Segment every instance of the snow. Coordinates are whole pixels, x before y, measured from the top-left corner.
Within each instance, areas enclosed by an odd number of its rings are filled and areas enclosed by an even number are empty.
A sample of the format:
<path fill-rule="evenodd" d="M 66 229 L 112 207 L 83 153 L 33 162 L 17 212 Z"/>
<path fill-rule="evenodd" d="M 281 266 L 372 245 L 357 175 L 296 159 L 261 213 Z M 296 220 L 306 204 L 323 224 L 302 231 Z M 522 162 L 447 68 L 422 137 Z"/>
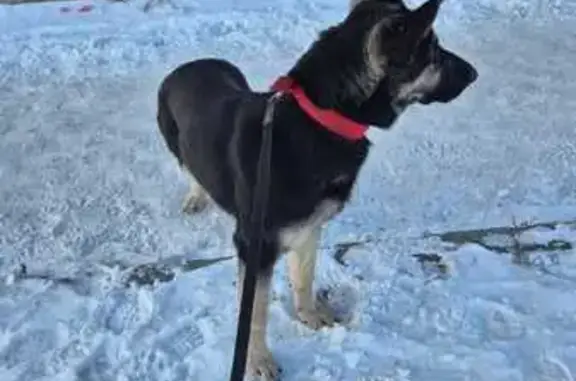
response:
<path fill-rule="evenodd" d="M 173 0 L 143 13 L 144 1 L 117 3 L 95 2 L 91 13 L 59 12 L 62 6 L 77 8 L 89 1 L 0 6 L 0 379 L 7 381 L 126 381 L 225 380 L 231 364 L 235 326 L 234 258 L 189 272 L 181 261 L 232 256 L 230 219 L 214 208 L 191 218 L 178 212 L 187 184 L 160 139 L 155 124 L 155 98 L 158 84 L 168 70 L 186 60 L 204 56 L 223 56 L 240 65 L 254 87 L 261 90 L 288 67 L 321 29 L 343 16 L 347 3 L 325 0 L 301 1 Z M 391 132 L 370 131 L 375 145 L 351 204 L 325 231 L 317 284 L 346 319 L 342 326 L 313 333 L 295 320 L 291 311 L 283 261 L 277 266 L 269 332 L 271 348 L 284 369 L 284 380 L 505 381 L 573 381 L 576 374 L 576 312 L 575 201 L 576 155 L 573 111 L 576 107 L 575 38 L 576 1 L 446 0 L 437 28 L 444 44 L 473 62 L 481 73 L 478 82 L 453 104 L 413 108 Z M 176 270 L 166 276 L 173 280 L 145 286 L 126 285 L 126 277 L 135 266 L 152 263 Z M 421 264 L 415 254 L 429 255 Z"/>

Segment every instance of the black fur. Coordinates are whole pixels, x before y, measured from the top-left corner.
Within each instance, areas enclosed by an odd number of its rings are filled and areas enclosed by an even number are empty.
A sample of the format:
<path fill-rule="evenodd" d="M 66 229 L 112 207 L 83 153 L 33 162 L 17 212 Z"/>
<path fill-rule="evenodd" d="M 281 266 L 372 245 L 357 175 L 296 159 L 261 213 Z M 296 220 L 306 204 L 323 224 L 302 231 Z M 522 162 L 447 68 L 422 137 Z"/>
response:
<path fill-rule="evenodd" d="M 317 106 L 333 109 L 358 122 L 382 128 L 390 128 L 404 108 L 413 103 L 448 102 L 455 98 L 476 79 L 477 73 L 473 66 L 453 53 L 442 48 L 430 26 L 435 16 L 439 0 L 429 0 L 419 11 L 411 12 L 398 0 L 365 0 L 358 3 L 343 22 L 323 32 L 287 74 L 294 79 Z M 184 64 L 170 73 L 161 84 L 158 96 L 158 124 L 167 146 L 180 165 L 189 172 L 220 208 L 235 218 L 236 224 L 233 240 L 242 266 L 250 256 L 248 229 L 262 135 L 264 114 L 272 92 L 254 92 L 237 66 L 223 60 L 208 57 Z M 360 170 L 367 157 L 371 144 L 366 138 L 352 142 L 325 129 L 304 113 L 290 94 L 284 94 L 276 103 L 274 111 L 269 196 L 265 226 L 266 231 L 259 271 L 260 278 L 269 276 L 280 253 L 293 247 L 283 247 L 281 231 L 307 219 L 328 201 L 340 211 L 349 199 Z M 426 82 L 415 90 L 413 84 Z M 423 75 L 431 70 L 434 76 Z"/>
<path fill-rule="evenodd" d="M 240 70 L 230 63 L 219 59 L 200 59 L 180 66 L 167 76 L 161 85 L 158 102 L 158 123 L 167 145 L 180 164 L 188 170 L 221 208 L 236 218 L 235 242 L 238 247 L 246 240 L 245 223 L 249 211 L 261 138 L 263 116 L 267 100 L 273 93 L 252 91 Z M 280 250 L 278 239 L 278 230 L 309 217 L 322 200 L 333 199 L 343 204 L 348 200 L 359 171 L 367 156 L 370 144 L 366 138 L 352 143 L 318 125 L 303 112 L 291 97 L 286 97 L 278 103 L 275 113 L 271 171 L 271 187 L 266 226 L 269 252 L 263 257 L 261 267 L 266 268 L 274 264 Z M 390 127 L 397 117 L 394 107 L 390 81 L 396 77 L 389 76 L 376 85 L 369 97 L 363 99 L 351 95 L 349 90 L 354 84 L 354 78 L 365 69 L 364 41 L 372 26 L 386 15 L 386 8 L 378 8 L 378 1 L 365 1 L 339 25 L 324 32 L 288 74 L 303 87 L 310 98 L 321 107 L 333 108 L 358 121 L 382 127 Z M 445 86 L 440 86 L 436 94 L 428 94 L 426 101 L 445 101 L 456 96 L 473 81 L 472 66 L 457 56 L 440 48 L 433 36 L 417 53 L 418 64 L 413 65 L 416 71 L 428 62 L 429 55 L 434 54 L 463 66 L 459 72 L 452 73 Z M 417 74 L 405 69 L 397 80 L 410 80 Z M 240 259 L 245 260 L 243 251 L 239 249 Z"/>
<path fill-rule="evenodd" d="M 159 126 L 172 152 L 186 167 L 220 207 L 238 219 L 234 240 L 238 247 L 246 243 L 246 232 L 243 222 L 247 221 L 254 184 L 262 130 L 262 120 L 267 99 L 273 93 L 253 93 L 241 73 L 230 63 L 216 59 L 202 59 L 180 66 L 165 79 L 159 94 Z M 277 230 L 308 217 L 321 200 L 332 198 L 345 202 L 349 198 L 353 182 L 368 153 L 369 142 L 365 138 L 358 142 L 350 142 L 316 125 L 298 106 L 292 98 L 286 98 L 278 104 L 275 113 L 272 151 L 270 195 L 267 222 L 269 251 L 262 259 L 262 267 L 269 267 L 274 263 L 279 252 Z M 334 183 L 334 180 L 343 177 L 347 180 Z"/>

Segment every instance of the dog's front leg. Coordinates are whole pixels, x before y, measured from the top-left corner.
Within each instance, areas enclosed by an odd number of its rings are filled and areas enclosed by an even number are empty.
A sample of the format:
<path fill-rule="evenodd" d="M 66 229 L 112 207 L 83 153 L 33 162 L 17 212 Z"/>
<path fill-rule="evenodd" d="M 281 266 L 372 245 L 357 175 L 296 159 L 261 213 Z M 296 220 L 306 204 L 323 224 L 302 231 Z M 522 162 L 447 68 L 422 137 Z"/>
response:
<path fill-rule="evenodd" d="M 253 309 L 248 353 L 247 366 L 248 373 L 260 376 L 262 381 L 276 381 L 281 371 L 273 357 L 271 352 L 266 342 L 266 338 L 268 319 L 268 308 L 270 291 L 273 272 L 273 264 L 268 270 L 258 270 Z M 242 259 L 242 254 L 251 254 L 242 252 L 238 262 L 238 278 L 237 282 L 238 298 L 239 305 L 241 300 L 245 271 L 245 264 Z M 266 250 L 262 255 L 270 255 Z"/>
<path fill-rule="evenodd" d="M 324 326 L 333 326 L 336 320 L 334 312 L 323 302 L 315 299 L 313 293 L 313 283 L 315 272 L 315 265 L 317 258 L 317 252 L 321 236 L 321 227 L 316 227 L 310 233 L 307 239 L 298 247 L 293 249 L 288 256 L 288 266 L 289 276 L 293 294 L 295 311 L 299 319 L 308 326 L 313 329 L 318 329 Z"/>

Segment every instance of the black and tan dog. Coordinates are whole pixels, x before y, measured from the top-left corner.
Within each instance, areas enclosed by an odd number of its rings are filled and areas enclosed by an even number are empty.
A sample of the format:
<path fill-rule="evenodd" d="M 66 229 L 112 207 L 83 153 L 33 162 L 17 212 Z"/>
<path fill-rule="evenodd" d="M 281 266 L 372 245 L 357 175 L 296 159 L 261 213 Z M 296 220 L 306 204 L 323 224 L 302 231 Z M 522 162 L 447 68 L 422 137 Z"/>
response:
<path fill-rule="evenodd" d="M 271 166 L 271 182 L 266 225 L 266 242 L 258 276 L 248 357 L 248 370 L 268 381 L 276 378 L 280 371 L 265 340 L 270 286 L 274 264 L 282 253 L 290 251 L 288 265 L 297 316 L 302 322 L 315 329 L 334 323 L 334 316 L 329 307 L 314 300 L 312 289 L 317 249 L 323 225 L 340 211 L 348 200 L 371 144 L 364 135 L 368 125 L 389 128 L 408 105 L 415 103 L 448 102 L 454 99 L 477 78 L 476 70 L 466 61 L 441 47 L 432 28 L 441 0 L 430 0 L 415 10 L 409 10 L 401 0 L 352 0 L 350 14 L 339 24 L 323 32 L 280 83 L 283 94 L 275 106 Z M 262 134 L 263 119 L 268 100 L 275 92 L 253 92 L 238 68 L 226 61 L 215 59 L 201 59 L 181 65 L 165 78 L 159 92 L 158 123 L 167 145 L 182 167 L 190 176 L 192 184 L 183 206 L 186 212 L 200 211 L 211 200 L 236 219 L 234 242 L 239 258 L 239 286 L 242 282 L 246 259 L 252 254 L 247 251 L 247 215 L 250 211 Z"/>

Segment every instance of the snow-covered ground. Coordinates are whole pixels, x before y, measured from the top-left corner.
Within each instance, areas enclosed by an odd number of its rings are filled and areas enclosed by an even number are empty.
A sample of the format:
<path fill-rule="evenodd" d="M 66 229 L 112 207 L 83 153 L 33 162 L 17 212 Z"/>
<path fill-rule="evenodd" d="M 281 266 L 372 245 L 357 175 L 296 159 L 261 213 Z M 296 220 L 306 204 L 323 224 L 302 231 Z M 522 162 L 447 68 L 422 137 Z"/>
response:
<path fill-rule="evenodd" d="M 177 273 L 171 282 L 125 287 L 125 279 L 141 264 L 162 262 L 172 270 L 184 259 L 219 258 L 232 255 L 230 220 L 214 208 L 198 216 L 186 217 L 178 211 L 187 186 L 160 138 L 155 123 L 155 94 L 159 83 L 168 70 L 186 60 L 208 55 L 228 58 L 240 65 L 255 88 L 263 89 L 289 66 L 322 28 L 342 18 L 347 8 L 346 0 L 172 0 L 143 13 L 144 1 L 109 3 L 83 1 L 0 7 L 0 381 L 134 381 L 227 380 L 235 331 L 234 258 L 194 271 Z M 413 108 L 390 133 L 373 131 L 374 149 L 351 204 L 325 231 L 318 282 L 347 319 L 342 326 L 313 333 L 291 316 L 283 262 L 277 267 L 270 333 L 271 347 L 284 369 L 284 381 L 348 381 L 357 380 L 438 381 L 573 381 L 576 373 L 576 241 L 576 137 L 574 118 L 576 107 L 576 1 L 446 0 L 437 28 L 445 44 L 474 63 L 481 73 L 478 82 L 453 104 Z M 95 5 L 89 13 L 74 11 L 86 3 Z"/>

